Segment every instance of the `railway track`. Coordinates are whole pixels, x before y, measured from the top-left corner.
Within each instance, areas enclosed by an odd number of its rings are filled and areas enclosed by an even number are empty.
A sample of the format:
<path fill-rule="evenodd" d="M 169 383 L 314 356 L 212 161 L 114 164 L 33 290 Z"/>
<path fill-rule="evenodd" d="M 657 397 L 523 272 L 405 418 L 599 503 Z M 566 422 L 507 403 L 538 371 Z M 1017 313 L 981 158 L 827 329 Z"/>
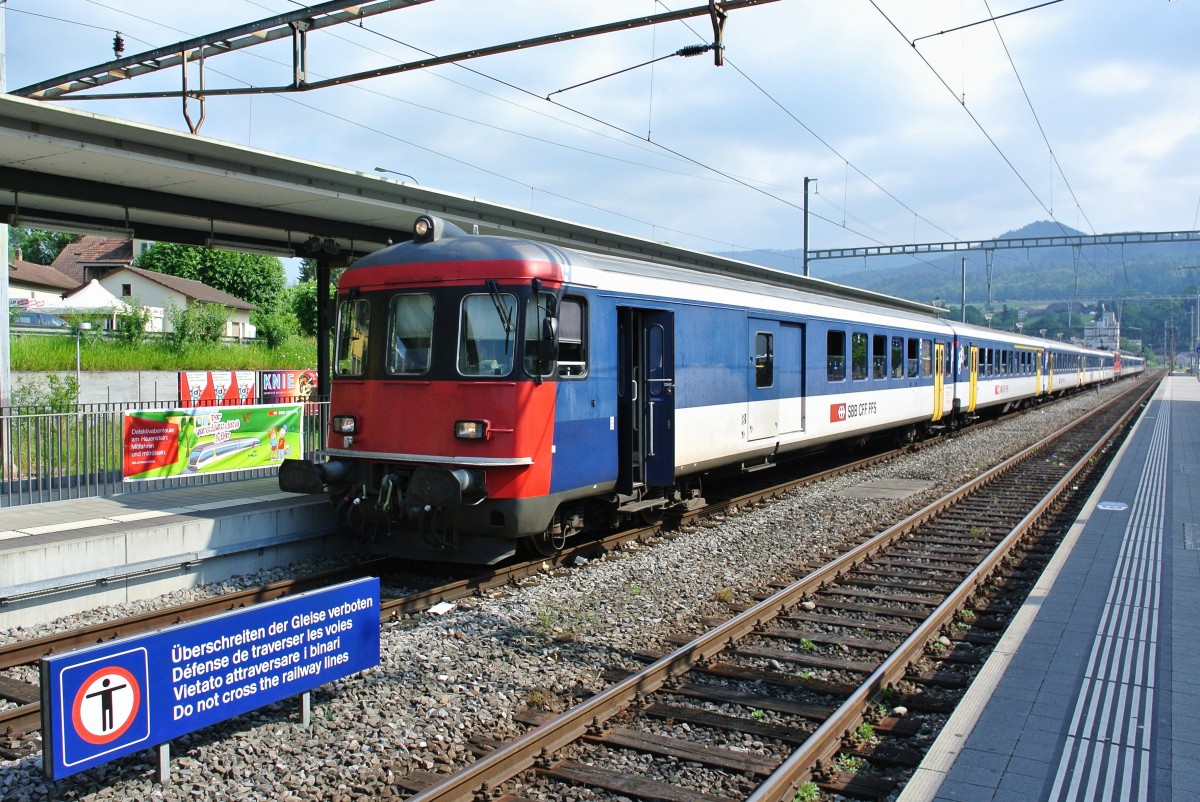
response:
<path fill-rule="evenodd" d="M 732 481 L 721 484 L 722 490 L 711 504 L 659 521 L 582 542 L 555 555 L 514 562 L 467 578 L 438 583 L 431 587 L 381 601 L 381 622 L 394 622 L 403 616 L 422 612 L 442 602 L 451 602 L 518 582 L 527 577 L 576 563 L 580 558 L 590 561 L 633 542 L 644 541 L 683 525 L 775 498 L 802 486 L 869 467 L 934 441 L 879 451 L 854 461 L 830 458 L 817 469 L 787 470 L 783 479 L 768 480 L 765 474 L 753 474 L 759 481 Z M 372 574 L 386 574 L 397 561 L 387 558 L 230 593 L 139 615 L 0 647 L 0 673 L 20 666 L 34 666 L 42 656 L 196 620 Z M 0 743 L 0 756 L 16 757 L 29 752 L 32 745 L 14 747 L 11 743 L 39 730 L 41 723 L 39 686 L 0 674 L 0 697 L 17 705 L 0 711 L 0 731 L 11 740 L 8 746 Z"/>
<path fill-rule="evenodd" d="M 922 446 L 918 444 L 872 454 L 862 459 L 835 465 L 816 472 L 797 472 L 782 481 L 768 482 L 766 473 L 752 475 L 764 479 L 756 484 L 736 482 L 710 505 L 657 523 L 619 532 L 567 550 L 550 558 L 540 558 L 486 571 L 481 574 L 384 600 L 381 606 L 381 621 L 388 622 L 429 609 L 432 605 L 483 593 L 518 582 L 529 576 L 575 563 L 579 558 L 592 559 L 636 541 L 644 541 L 682 525 L 784 495 L 796 487 L 859 470 Z M 0 671 L 23 665 L 35 664 L 41 656 L 200 618 L 351 579 L 365 574 L 387 574 L 391 562 L 383 560 L 221 596 L 106 624 L 56 634 L 46 638 L 0 647 Z M 8 746 L 0 744 L 0 756 L 17 757 L 35 751 L 40 745 L 26 737 L 41 728 L 39 689 L 33 684 L 0 675 L 0 696 L 18 704 L 0 712 L 0 729 L 8 738 Z"/>
<path fill-rule="evenodd" d="M 610 676 L 614 684 L 557 716 L 526 710 L 521 720 L 532 728 L 510 743 L 476 742 L 478 760 L 451 776 L 411 774 L 397 781 L 419 802 L 454 800 L 552 798 L 567 785 L 585 785 L 605 794 L 656 800 L 790 800 L 819 789 L 853 798 L 880 799 L 893 792 L 920 760 L 921 720 L 947 714 L 996 639 L 1007 612 L 1016 608 L 1074 515 L 1068 505 L 1084 491 L 1157 383 L 1139 383 L 1104 406 L 904 520 L 700 636 L 682 638 L 674 651 L 641 655 L 650 663 L 638 673 Z"/>

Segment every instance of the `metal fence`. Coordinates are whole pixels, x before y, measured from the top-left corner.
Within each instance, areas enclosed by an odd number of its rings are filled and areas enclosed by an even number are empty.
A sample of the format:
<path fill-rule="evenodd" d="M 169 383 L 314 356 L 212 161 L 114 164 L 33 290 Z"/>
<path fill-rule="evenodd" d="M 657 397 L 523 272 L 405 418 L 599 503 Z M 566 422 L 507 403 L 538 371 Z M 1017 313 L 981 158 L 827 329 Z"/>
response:
<path fill-rule="evenodd" d="M 127 410 L 180 408 L 179 402 L 83 404 L 62 408 L 34 407 L 0 408 L 0 453 L 3 457 L 0 475 L 0 508 L 55 501 L 212 484 L 276 475 L 278 467 L 226 473 L 200 474 L 132 482 L 122 481 L 123 416 Z M 304 400 L 303 425 L 305 458 L 322 446 L 328 412 L 328 400 Z"/>

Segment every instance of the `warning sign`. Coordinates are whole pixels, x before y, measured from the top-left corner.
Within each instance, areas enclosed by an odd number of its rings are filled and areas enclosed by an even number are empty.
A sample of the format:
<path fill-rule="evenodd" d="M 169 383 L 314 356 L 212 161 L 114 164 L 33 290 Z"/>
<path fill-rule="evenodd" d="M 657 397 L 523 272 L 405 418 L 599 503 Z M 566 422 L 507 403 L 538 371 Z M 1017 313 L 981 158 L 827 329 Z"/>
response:
<path fill-rule="evenodd" d="M 376 665 L 379 661 L 379 579 L 370 577 L 130 638 L 41 659 L 44 773 L 54 780 L 172 739 Z"/>

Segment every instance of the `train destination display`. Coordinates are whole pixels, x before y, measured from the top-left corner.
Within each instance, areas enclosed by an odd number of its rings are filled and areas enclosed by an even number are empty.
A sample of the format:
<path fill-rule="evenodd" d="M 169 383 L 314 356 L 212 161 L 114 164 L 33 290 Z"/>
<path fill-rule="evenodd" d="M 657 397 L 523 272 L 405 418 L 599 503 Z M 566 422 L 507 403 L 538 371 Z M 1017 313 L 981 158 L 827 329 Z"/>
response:
<path fill-rule="evenodd" d="M 125 755 L 164 744 L 180 736 L 379 664 L 379 578 L 367 578 L 152 632 L 41 659 L 42 715 L 45 775 L 56 780 Z"/>

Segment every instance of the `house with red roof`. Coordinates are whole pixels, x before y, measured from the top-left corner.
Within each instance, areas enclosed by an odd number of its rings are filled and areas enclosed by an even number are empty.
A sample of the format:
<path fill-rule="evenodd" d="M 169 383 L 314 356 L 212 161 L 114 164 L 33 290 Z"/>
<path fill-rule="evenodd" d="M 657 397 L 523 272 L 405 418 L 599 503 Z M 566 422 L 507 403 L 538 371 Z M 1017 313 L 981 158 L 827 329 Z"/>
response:
<path fill-rule="evenodd" d="M 228 317 L 224 336 L 242 339 L 255 337 L 256 329 L 250 322 L 250 314 L 258 307 L 198 281 L 131 267 L 136 255 L 146 245 L 142 241 L 87 235 L 65 247 L 50 266 L 76 283 L 72 287 L 83 286 L 95 278 L 113 296 L 156 310 L 162 310 L 172 305 L 182 309 L 193 303 L 217 304 L 226 308 Z M 163 319 L 161 325 L 163 331 L 171 331 L 170 319 Z M 154 320 L 155 331 L 159 324 Z"/>
<path fill-rule="evenodd" d="M 227 316 L 226 328 L 224 336 L 241 339 L 250 339 L 256 337 L 256 327 L 251 324 L 250 315 L 258 307 L 198 281 L 132 267 L 122 267 L 106 273 L 98 278 L 98 283 L 116 297 L 148 307 L 165 309 L 171 306 L 182 308 L 194 303 L 216 304 L 225 307 Z M 163 326 L 163 331 L 171 331 L 170 320 L 166 319 Z"/>
<path fill-rule="evenodd" d="M 14 257 L 9 259 L 8 274 L 10 304 L 21 306 L 34 306 L 58 302 L 67 292 L 76 288 L 79 284 L 53 268 L 22 260 L 19 248 Z"/>

